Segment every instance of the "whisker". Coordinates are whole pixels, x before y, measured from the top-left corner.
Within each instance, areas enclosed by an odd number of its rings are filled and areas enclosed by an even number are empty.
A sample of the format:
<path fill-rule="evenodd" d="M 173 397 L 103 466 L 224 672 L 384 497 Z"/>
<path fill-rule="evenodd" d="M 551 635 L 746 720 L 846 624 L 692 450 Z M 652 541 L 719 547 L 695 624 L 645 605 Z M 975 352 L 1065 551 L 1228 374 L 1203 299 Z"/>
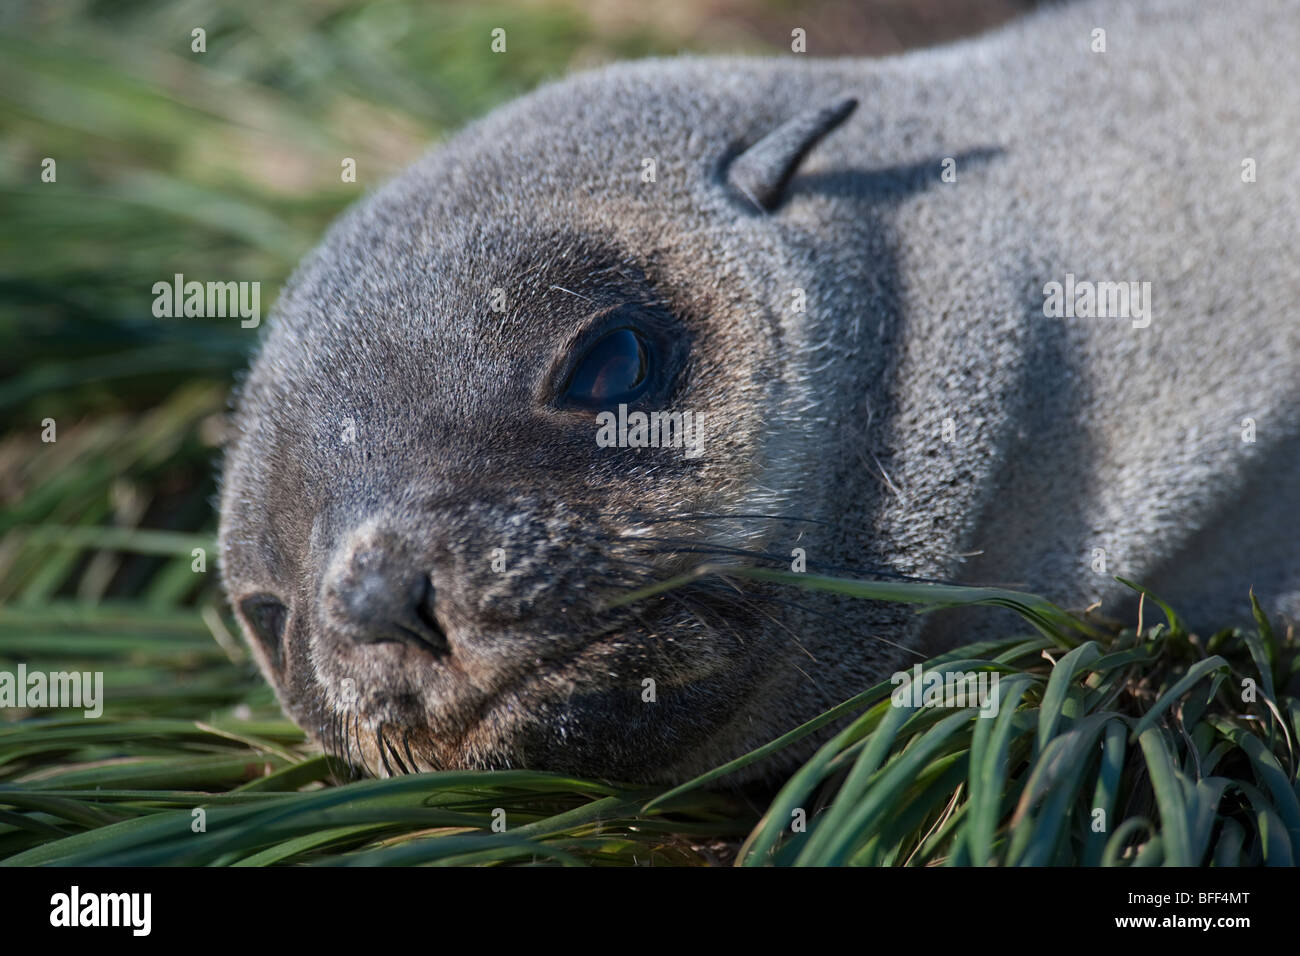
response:
<path fill-rule="evenodd" d="M 402 745 L 408 759 L 414 771 L 417 770 L 420 764 L 413 755 L 410 746 L 409 731 L 403 728 L 402 735 Z"/>
<path fill-rule="evenodd" d="M 412 772 L 401 759 L 396 749 L 386 736 L 382 736 L 381 738 L 386 749 L 392 756 L 393 760 L 397 765 L 402 774 L 407 774 Z"/>
<path fill-rule="evenodd" d="M 386 755 L 383 733 L 383 724 L 379 723 L 376 727 L 375 734 L 375 745 L 387 777 L 394 775 Z"/>
<path fill-rule="evenodd" d="M 645 554 L 691 554 L 747 557 L 774 562 L 781 565 L 788 565 L 791 559 L 787 555 L 723 545 L 709 545 L 688 539 L 674 538 L 644 538 L 636 536 L 629 536 L 624 540 L 631 543 L 640 541 L 669 544 L 680 542 L 682 546 L 659 549 L 645 548 Z M 905 574 L 880 566 L 848 566 L 807 560 L 807 569 L 822 572 L 833 572 L 858 576 L 872 576 L 905 582 L 939 584 L 962 587 L 962 582 L 950 579 L 932 578 Z"/>
<path fill-rule="evenodd" d="M 745 520 L 773 520 L 809 523 L 825 526 L 833 526 L 829 522 L 797 516 L 738 513 L 731 514 L 698 512 L 668 515 L 646 515 L 641 512 L 612 512 L 596 513 L 600 517 L 609 517 L 621 519 L 631 519 L 639 523 L 652 524 L 683 521 L 720 520 L 738 519 Z"/>

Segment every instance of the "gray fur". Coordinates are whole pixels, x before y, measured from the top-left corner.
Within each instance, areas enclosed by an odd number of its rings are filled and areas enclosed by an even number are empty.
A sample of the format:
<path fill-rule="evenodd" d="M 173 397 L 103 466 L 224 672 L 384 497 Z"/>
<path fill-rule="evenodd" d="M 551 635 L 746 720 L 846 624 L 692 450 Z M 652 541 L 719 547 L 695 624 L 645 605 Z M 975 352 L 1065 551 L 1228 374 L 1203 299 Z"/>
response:
<path fill-rule="evenodd" d="M 922 643 L 980 637 L 1013 623 L 993 613 L 939 620 L 926 635 L 910 610 L 796 593 L 701 588 L 611 617 L 600 610 L 609 595 L 683 571 L 722 548 L 808 553 L 809 566 L 1023 586 L 1074 607 L 1133 613 L 1116 573 L 1148 584 L 1204 630 L 1246 619 L 1251 587 L 1274 613 L 1300 614 L 1300 415 L 1300 263 L 1300 14 L 1271 0 L 1160 2 L 1088 3 L 1042 12 L 983 38 L 885 60 L 675 59 L 617 65 L 545 87 L 472 125 L 344 216 L 290 282 L 242 395 L 223 485 L 221 543 L 224 578 L 236 608 L 251 594 L 273 593 L 291 608 L 280 659 L 252 642 L 287 711 L 329 747 L 376 773 L 447 766 L 532 766 L 624 778 L 681 779 L 767 740 L 913 662 Z M 592 420 L 548 405 L 546 388 L 592 315 L 634 301 L 689 358 L 668 404 L 707 415 L 705 454 L 691 461 L 667 449 L 597 449 Z M 356 643 L 337 593 L 364 567 L 427 568 L 452 652 L 441 657 L 400 642 Z M 770 214 L 727 189 L 725 160 L 801 114 L 849 97 L 860 107 L 805 158 Z M 1070 273 L 1091 281 L 1150 281 L 1153 320 L 1045 318 L 1043 286 Z M 810 521 L 690 519 L 699 514 L 794 515 Z M 1092 28 L 1106 29 L 1108 52 L 1089 50 Z M 642 703 L 642 679 L 657 681 L 658 703 Z M 1242 183 L 1244 158 L 1257 161 L 1257 183 Z M 954 158 L 957 182 L 941 182 L 943 159 Z M 656 160 L 656 182 L 642 182 L 642 159 Z M 807 312 L 792 311 L 793 289 L 806 290 Z M 1257 442 L 1242 442 L 1244 418 L 1256 421 Z M 506 312 L 490 310 L 493 289 L 505 290 Z M 506 551 L 506 571 L 491 570 L 492 549 Z M 1092 570 L 1095 548 L 1105 549 L 1106 574 Z"/>

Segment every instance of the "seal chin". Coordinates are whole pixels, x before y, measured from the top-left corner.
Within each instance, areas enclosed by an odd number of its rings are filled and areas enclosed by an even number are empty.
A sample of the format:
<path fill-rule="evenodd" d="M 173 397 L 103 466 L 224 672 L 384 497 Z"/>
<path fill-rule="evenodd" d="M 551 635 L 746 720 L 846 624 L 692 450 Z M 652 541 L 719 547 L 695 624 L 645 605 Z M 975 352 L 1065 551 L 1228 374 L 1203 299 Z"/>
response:
<path fill-rule="evenodd" d="M 369 715 L 340 722 L 344 732 L 323 742 L 330 753 L 376 776 L 443 770 L 497 770 L 526 768 L 634 783 L 674 782 L 696 771 L 676 772 L 672 767 L 693 766 L 695 754 L 708 752 L 717 732 L 692 709 L 679 706 L 657 710 L 629 705 L 626 695 L 616 690 L 579 691 L 561 698 L 532 687 L 499 697 L 460 734 L 437 733 L 420 723 L 378 720 Z M 675 694 L 708 697 L 704 688 L 674 688 Z"/>
<path fill-rule="evenodd" d="M 707 747 L 731 715 L 733 703 L 719 693 L 720 672 L 737 668 L 732 658 L 709 657 L 664 668 L 662 653 L 646 645 L 644 634 L 618 632 L 591 639 L 578 649 L 541 654 L 537 646 L 556 642 L 516 637 L 469 641 L 452 636 L 449 654 L 412 642 L 395 641 L 356 646 L 323 639 L 313 653 L 314 679 L 328 703 L 317 735 L 326 751 L 365 772 L 380 776 L 435 770 L 528 768 L 638 782 L 669 778 L 662 773 L 647 777 L 647 768 L 671 769 Z M 639 693 L 629 693 L 629 683 L 639 686 Z M 636 677 L 639 670 L 659 677 Z"/>

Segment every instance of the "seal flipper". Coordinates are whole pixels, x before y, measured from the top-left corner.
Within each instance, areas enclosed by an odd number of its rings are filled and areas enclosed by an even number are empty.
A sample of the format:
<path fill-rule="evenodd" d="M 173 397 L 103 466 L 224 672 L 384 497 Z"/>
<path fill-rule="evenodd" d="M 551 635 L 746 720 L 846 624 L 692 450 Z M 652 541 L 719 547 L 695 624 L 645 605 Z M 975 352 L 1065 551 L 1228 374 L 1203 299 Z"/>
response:
<path fill-rule="evenodd" d="M 770 212 L 779 204 L 788 181 L 804 157 L 822 138 L 841 124 L 857 107 L 857 99 L 845 98 L 829 106 L 799 114 L 765 136 L 734 159 L 727 170 L 726 181 L 761 211 Z"/>

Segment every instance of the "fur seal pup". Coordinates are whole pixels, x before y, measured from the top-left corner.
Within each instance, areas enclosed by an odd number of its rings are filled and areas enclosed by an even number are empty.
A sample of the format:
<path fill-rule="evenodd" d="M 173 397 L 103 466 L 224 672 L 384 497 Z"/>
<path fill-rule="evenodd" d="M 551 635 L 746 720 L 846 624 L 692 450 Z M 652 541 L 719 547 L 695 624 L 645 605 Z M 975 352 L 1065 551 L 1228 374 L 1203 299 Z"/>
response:
<path fill-rule="evenodd" d="M 1252 586 L 1274 612 L 1300 613 L 1300 322 L 1300 17 L 1265 0 L 1162 1 L 1053 8 L 974 40 L 882 60 L 670 59 L 611 66 L 545 87 L 476 122 L 343 216 L 288 284 L 240 395 L 221 493 L 221 566 L 232 605 L 285 710 L 328 749 L 377 774 L 436 768 L 530 767 L 633 780 L 680 780 L 768 740 L 913 662 L 924 634 L 911 609 L 714 578 L 610 612 L 610 598 L 708 562 L 805 551 L 808 569 L 1019 585 L 1078 608 L 1097 601 L 1122 614 L 1127 594 L 1114 574 L 1145 582 L 1202 628 L 1244 617 Z M 692 413 L 697 442 L 653 447 L 638 416 Z M 982 614 L 946 637 L 976 637 L 1009 621 Z"/>

